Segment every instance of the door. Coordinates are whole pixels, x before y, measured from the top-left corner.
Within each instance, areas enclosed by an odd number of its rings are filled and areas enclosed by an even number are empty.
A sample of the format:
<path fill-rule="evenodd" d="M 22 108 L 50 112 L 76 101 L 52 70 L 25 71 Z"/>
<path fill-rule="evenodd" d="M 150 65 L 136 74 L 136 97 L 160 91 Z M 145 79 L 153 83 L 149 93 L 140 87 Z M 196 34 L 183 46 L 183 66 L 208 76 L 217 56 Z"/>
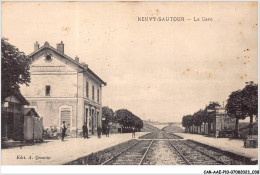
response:
<path fill-rule="evenodd" d="M 89 124 L 89 128 L 87 129 L 89 129 L 89 133 L 92 133 L 92 115 L 90 110 Z"/>
<path fill-rule="evenodd" d="M 13 139 L 14 135 L 14 113 L 10 112 L 9 112 L 7 116 L 8 117 L 7 120 L 7 138 L 9 139 Z"/>
<path fill-rule="evenodd" d="M 97 111 L 96 119 L 97 127 L 101 125 L 100 124 L 98 120 L 99 118 L 99 112 Z"/>
<path fill-rule="evenodd" d="M 95 118 L 94 113 L 95 113 L 94 109 L 90 110 L 93 111 L 91 113 L 92 121 L 91 126 L 92 134 L 94 134 L 95 123 L 93 122 L 95 122 Z"/>
<path fill-rule="evenodd" d="M 85 119 L 84 121 L 87 125 L 88 119 L 88 108 L 86 108 L 85 111 Z"/>

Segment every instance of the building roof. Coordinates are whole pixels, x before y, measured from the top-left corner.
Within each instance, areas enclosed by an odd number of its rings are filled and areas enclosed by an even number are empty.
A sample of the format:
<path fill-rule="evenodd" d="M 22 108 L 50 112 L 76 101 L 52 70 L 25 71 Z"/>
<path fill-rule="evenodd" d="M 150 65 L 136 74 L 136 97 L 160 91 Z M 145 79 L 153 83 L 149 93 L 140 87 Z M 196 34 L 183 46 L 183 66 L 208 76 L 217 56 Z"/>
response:
<path fill-rule="evenodd" d="M 81 68 L 82 68 L 84 72 L 86 72 L 90 73 L 90 74 L 104 85 L 107 85 L 107 83 L 105 82 L 97 75 L 86 65 L 81 64 L 75 60 L 71 58 L 65 54 L 60 52 L 56 49 L 54 47 L 50 46 L 48 42 L 46 41 L 42 47 L 41 47 L 37 50 L 30 54 L 29 53 L 29 57 L 33 57 L 36 54 L 47 48 L 51 49 L 53 51 L 57 54 L 68 60 L 77 65 Z"/>
<path fill-rule="evenodd" d="M 40 118 L 40 117 L 37 112 L 36 112 L 34 108 L 25 108 L 23 109 L 23 113 L 25 116 L 30 115 L 31 115 L 32 112 L 34 115 L 35 116 Z"/>
<path fill-rule="evenodd" d="M 30 103 L 25 99 L 21 93 L 20 93 L 16 94 L 16 95 L 19 100 L 21 100 L 21 102 L 25 105 L 30 105 Z"/>
<path fill-rule="evenodd" d="M 6 101 L 6 99 L 10 98 L 9 97 L 12 98 L 10 97 L 15 96 L 15 99 L 16 97 L 18 101 L 19 100 L 22 105 L 30 105 L 30 103 L 25 99 L 21 93 L 17 92 L 16 93 L 8 97 L 4 100 Z"/>

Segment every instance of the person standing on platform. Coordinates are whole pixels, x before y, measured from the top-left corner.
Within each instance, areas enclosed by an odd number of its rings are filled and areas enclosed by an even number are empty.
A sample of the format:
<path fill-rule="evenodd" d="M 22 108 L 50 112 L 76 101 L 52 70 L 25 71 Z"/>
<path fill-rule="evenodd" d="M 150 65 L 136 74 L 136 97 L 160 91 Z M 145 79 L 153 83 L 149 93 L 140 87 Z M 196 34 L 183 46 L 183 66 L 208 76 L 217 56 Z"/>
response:
<path fill-rule="evenodd" d="M 88 129 L 86 123 L 84 123 L 82 127 L 83 133 L 84 140 L 86 137 L 88 140 Z"/>
<path fill-rule="evenodd" d="M 64 120 L 61 126 L 62 137 L 61 138 L 63 142 L 65 136 L 66 130 L 67 129 L 65 123 L 65 122 Z"/>
<path fill-rule="evenodd" d="M 109 133 L 110 129 L 109 131 L 109 126 L 107 126 L 106 129 L 106 137 L 109 137 Z"/>
<path fill-rule="evenodd" d="M 135 127 L 133 125 L 132 130 L 132 138 L 135 138 Z"/>
<path fill-rule="evenodd" d="M 97 129 L 98 137 L 99 138 L 101 138 L 101 131 L 102 133 L 101 129 L 100 124 Z"/>

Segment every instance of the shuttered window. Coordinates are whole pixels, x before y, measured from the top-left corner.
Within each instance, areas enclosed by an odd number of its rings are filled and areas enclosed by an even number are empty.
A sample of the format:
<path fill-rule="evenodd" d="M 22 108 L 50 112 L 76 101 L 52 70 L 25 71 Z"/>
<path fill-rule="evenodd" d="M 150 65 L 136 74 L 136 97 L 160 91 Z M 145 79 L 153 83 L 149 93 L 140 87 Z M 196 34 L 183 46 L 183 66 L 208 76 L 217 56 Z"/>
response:
<path fill-rule="evenodd" d="M 61 109 L 61 124 L 64 120 L 66 125 L 68 127 L 70 125 L 70 121 L 71 111 L 69 108 L 63 108 L 65 109 Z"/>
<path fill-rule="evenodd" d="M 86 97 L 89 98 L 89 84 L 90 83 L 86 82 Z"/>
<path fill-rule="evenodd" d="M 97 90 L 97 100 L 98 104 L 100 101 L 100 92 L 98 88 Z"/>
<path fill-rule="evenodd" d="M 95 98 L 95 89 L 93 85 L 92 87 L 92 99 L 94 102 Z"/>

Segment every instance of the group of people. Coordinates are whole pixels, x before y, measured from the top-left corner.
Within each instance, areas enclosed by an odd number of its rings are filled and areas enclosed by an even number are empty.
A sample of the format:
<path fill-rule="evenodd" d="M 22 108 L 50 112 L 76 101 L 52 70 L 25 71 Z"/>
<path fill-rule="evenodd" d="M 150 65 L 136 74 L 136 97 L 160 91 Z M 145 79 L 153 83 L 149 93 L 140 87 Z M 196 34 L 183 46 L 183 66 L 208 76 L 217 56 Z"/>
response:
<path fill-rule="evenodd" d="M 63 121 L 61 127 L 61 139 L 63 142 L 66 132 L 67 128 L 65 124 L 65 121 Z M 82 127 L 83 135 L 84 140 L 86 138 L 88 139 L 89 138 L 88 135 L 88 129 L 86 123 L 84 123 Z M 101 126 L 99 125 L 97 128 L 97 132 L 98 138 L 101 138 L 102 130 Z M 106 136 L 107 137 L 109 137 L 110 129 L 108 125 L 105 130 Z M 132 127 L 132 138 L 135 138 L 135 127 Z"/>
<path fill-rule="evenodd" d="M 84 140 L 86 137 L 88 140 L 88 129 L 86 123 L 84 123 L 82 127 L 83 135 Z M 101 138 L 102 129 L 100 125 L 97 127 L 97 130 L 98 138 Z"/>
<path fill-rule="evenodd" d="M 64 141 L 64 139 L 66 132 L 67 128 L 65 124 L 65 121 L 63 121 L 61 127 L 61 140 Z M 82 127 L 83 135 L 84 140 L 86 137 L 88 139 L 89 138 L 88 135 L 88 129 L 86 123 L 84 123 Z"/>

